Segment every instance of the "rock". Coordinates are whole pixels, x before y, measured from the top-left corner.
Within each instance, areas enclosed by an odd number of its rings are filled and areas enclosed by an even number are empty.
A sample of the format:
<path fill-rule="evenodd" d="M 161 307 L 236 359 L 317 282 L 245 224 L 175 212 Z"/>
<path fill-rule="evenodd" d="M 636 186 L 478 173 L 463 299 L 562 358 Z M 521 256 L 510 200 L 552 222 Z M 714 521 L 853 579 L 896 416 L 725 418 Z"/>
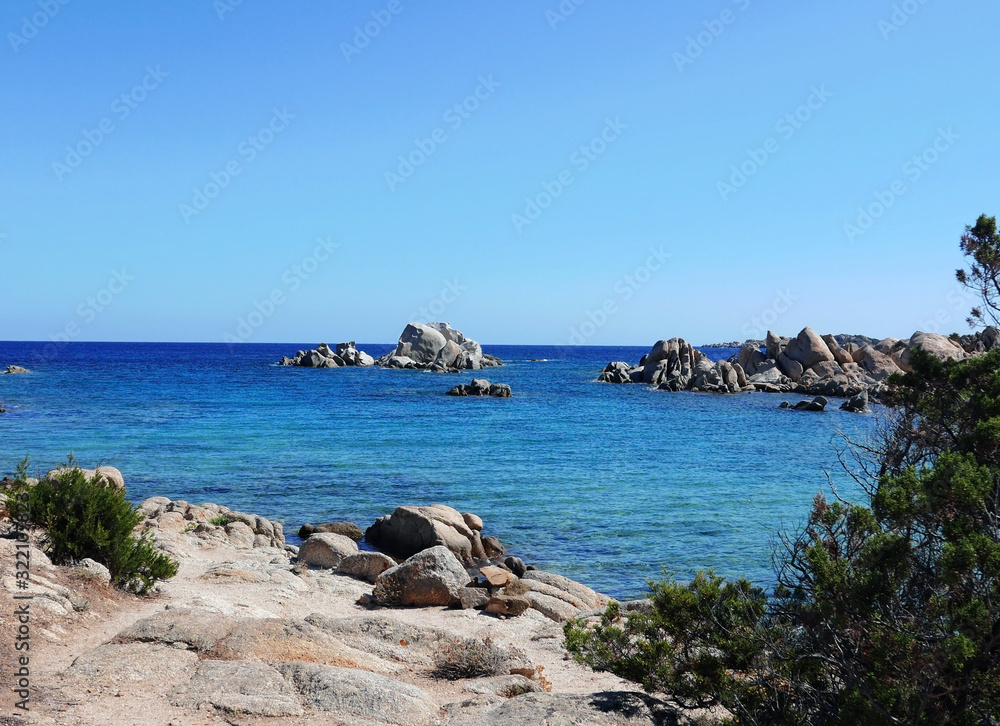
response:
<path fill-rule="evenodd" d="M 379 575 L 397 564 L 391 557 L 379 552 L 360 552 L 345 557 L 340 563 L 337 569 L 338 574 L 348 575 L 371 583 L 375 583 Z"/>
<path fill-rule="evenodd" d="M 20 366 L 14 365 L 8 365 L 5 370 L 5 374 L 21 374 L 30 373 L 30 370 Z"/>
<path fill-rule="evenodd" d="M 841 368 L 840 364 L 835 361 L 824 361 L 824 362 L 816 364 L 809 369 L 811 371 L 821 378 L 840 375 L 843 373 L 843 369 Z"/>
<path fill-rule="evenodd" d="M 853 362 L 852 354 L 838 343 L 835 337 L 831 335 L 823 335 L 822 338 L 833 355 L 836 363 L 842 366 Z"/>
<path fill-rule="evenodd" d="M 279 365 L 318 368 L 337 368 L 349 366 L 369 366 L 374 364 L 374 359 L 362 351 L 356 350 L 354 342 L 342 343 L 337 344 L 335 353 L 326 343 L 320 343 L 315 350 L 300 351 L 292 358 L 284 357 L 279 361 Z"/>
<path fill-rule="evenodd" d="M 387 605 L 446 606 L 458 601 L 459 590 L 468 584 L 469 577 L 461 563 L 448 547 L 438 545 L 422 551 L 378 576 L 373 594 L 375 601 Z"/>
<path fill-rule="evenodd" d="M 371 673 L 343 668 L 305 663 L 286 663 L 276 666 L 301 697 L 305 704 L 317 710 L 334 713 L 339 719 L 372 721 L 403 726 L 422 726 L 429 723 L 437 713 L 438 707 L 426 692 L 415 686 Z"/>
<path fill-rule="evenodd" d="M 137 621 L 116 636 L 114 642 L 158 642 L 168 644 L 185 644 L 200 652 L 208 652 L 235 627 L 235 622 L 218 613 L 188 608 L 171 608 Z"/>
<path fill-rule="evenodd" d="M 689 389 L 696 364 L 704 356 L 682 338 L 670 338 L 672 339 L 658 341 L 646 356 L 643 371 L 643 382 L 659 386 L 666 386 L 665 390 L 679 391 Z"/>
<path fill-rule="evenodd" d="M 792 406 L 791 405 L 791 410 L 797 410 L 815 412 L 820 412 L 825 411 L 825 408 L 828 403 L 827 399 L 821 396 L 819 396 L 810 401 L 801 401 Z M 788 408 L 787 404 L 779 407 L 782 408 Z"/>
<path fill-rule="evenodd" d="M 494 726 L 533 726 L 537 724 L 547 726 L 666 726 L 693 726 L 694 722 L 683 715 L 678 707 L 637 692 L 604 692 L 581 694 L 571 694 L 537 693 L 533 692 L 508 699 L 487 709 L 479 723 Z"/>
<path fill-rule="evenodd" d="M 886 355 L 891 355 L 895 347 L 900 343 L 899 339 L 890 337 L 882 340 L 873 346 L 875 350 Z"/>
<path fill-rule="evenodd" d="M 492 397 L 505 398 L 510 398 L 512 393 L 509 385 L 505 384 L 491 384 L 488 395 Z"/>
<path fill-rule="evenodd" d="M 470 369 L 475 370 L 493 366 L 502 365 L 502 361 L 496 357 L 483 354 L 479 343 L 466 337 L 447 323 L 433 322 L 427 324 L 409 323 L 400 336 L 395 350 L 376 361 L 376 365 L 394 368 L 418 368 L 427 369 L 437 372 L 451 372 Z M 459 392 L 451 395 L 464 395 Z"/>
<path fill-rule="evenodd" d="M 358 543 L 363 538 L 364 533 L 358 525 L 351 522 L 343 521 L 334 521 L 322 523 L 317 525 L 305 524 L 299 530 L 299 537 L 304 540 L 313 534 L 320 533 L 328 533 L 337 534 L 348 537 Z"/>
<path fill-rule="evenodd" d="M 788 357 L 783 351 L 778 357 L 777 362 L 782 372 L 792 380 L 797 382 L 803 376 L 804 369 L 801 363 Z"/>
<path fill-rule="evenodd" d="M 489 584 L 493 587 L 504 587 L 514 580 L 510 571 L 492 565 L 480 567 L 480 572 L 486 579 Z"/>
<path fill-rule="evenodd" d="M 482 379 L 473 379 L 470 384 L 459 384 L 447 392 L 447 395 L 456 396 L 489 396 L 501 398 L 507 398 L 511 397 L 511 390 L 509 385 L 505 384 L 491 384 L 488 380 Z"/>
<path fill-rule="evenodd" d="M 968 354 L 973 355 L 981 354 L 989 351 L 996 347 L 1000 344 L 1000 330 L 993 326 L 987 326 L 984 330 L 976 332 L 975 334 L 959 336 L 956 341 Z"/>
<path fill-rule="evenodd" d="M 504 563 L 510 570 L 513 574 L 519 578 L 523 577 L 526 571 L 525 563 L 519 558 L 511 556 L 505 559 Z"/>
<path fill-rule="evenodd" d="M 125 491 L 125 485 L 123 476 L 117 468 L 108 466 L 100 466 L 95 469 L 82 469 L 78 467 L 70 468 L 59 468 L 49 471 L 44 478 L 51 481 L 62 475 L 74 470 L 79 469 L 88 480 L 97 479 L 106 486 L 119 491 Z"/>
<path fill-rule="evenodd" d="M 490 594 L 483 588 L 464 587 L 459 590 L 458 596 L 459 604 L 462 609 L 480 609 L 485 608 L 490 601 Z"/>
<path fill-rule="evenodd" d="M 454 509 L 445 505 L 436 504 L 429 506 L 400 506 L 390 515 L 378 518 L 365 532 L 366 541 L 392 554 L 407 557 L 430 547 L 445 545 L 463 562 L 471 564 L 475 558 L 486 557 L 480 533 L 467 525 L 464 516 Z"/>
<path fill-rule="evenodd" d="M 487 558 L 496 558 L 503 557 L 505 553 L 505 549 L 497 537 L 488 536 L 481 538 L 482 546 Z"/>
<path fill-rule="evenodd" d="M 107 586 L 111 584 L 111 574 L 107 567 L 90 558 L 84 558 L 77 563 L 76 571 L 82 576 L 88 579 L 93 580 Z"/>
<path fill-rule="evenodd" d="M 808 369 L 819 363 L 826 361 L 834 361 L 835 357 L 819 334 L 807 326 L 793 339 L 785 346 L 784 355 L 788 358 L 801 364 L 804 369 Z"/>
<path fill-rule="evenodd" d="M 633 377 L 634 373 L 639 372 L 640 379 L 642 368 L 638 366 L 631 366 L 624 362 L 618 361 L 609 363 L 602 371 L 597 381 L 603 382 L 621 384 L 636 382 Z"/>
<path fill-rule="evenodd" d="M 545 692 L 540 684 L 523 675 L 517 674 L 473 679 L 464 683 L 463 690 L 470 693 L 499 696 L 503 698 L 512 698 L 526 693 Z"/>
<path fill-rule="evenodd" d="M 891 357 L 870 346 L 865 346 L 854 353 L 854 359 L 866 373 L 870 377 L 876 381 L 883 382 L 887 380 L 891 374 L 901 372 L 900 368 Z"/>
<path fill-rule="evenodd" d="M 462 514 L 462 517 L 466 524 L 471 530 L 481 532 L 483 528 L 483 520 L 477 514 L 467 512 Z"/>
<path fill-rule="evenodd" d="M 311 535 L 299 548 L 298 560 L 305 563 L 311 567 L 331 569 L 336 569 L 345 558 L 358 553 L 357 543 L 348 537 L 332 533 L 319 533 Z"/>
<path fill-rule="evenodd" d="M 768 330 L 765 342 L 766 350 L 766 356 L 768 359 L 777 360 L 779 356 L 784 350 L 791 339 L 779 336 Z"/>
<path fill-rule="evenodd" d="M 226 524 L 224 530 L 230 543 L 235 547 L 243 549 L 253 548 L 255 543 L 255 536 L 253 530 L 245 523 L 241 521 L 237 521 Z"/>
<path fill-rule="evenodd" d="M 756 345 L 744 345 L 741 349 L 736 358 L 736 360 L 748 376 L 752 376 L 756 374 L 761 366 L 765 363 L 766 359 L 764 355 Z"/>
<path fill-rule="evenodd" d="M 430 326 L 417 323 L 409 323 L 404 329 L 399 338 L 395 355 L 409 358 L 419 365 L 429 366 L 433 363 L 439 353 L 449 341 L 442 333 Z"/>
<path fill-rule="evenodd" d="M 514 595 L 496 594 L 490 596 L 486 609 L 488 613 L 510 616 L 519 616 L 531 607 L 531 603 L 526 597 Z"/>
<path fill-rule="evenodd" d="M 206 660 L 202 662 L 189 682 L 176 689 L 170 696 L 170 702 L 177 707 L 194 708 L 209 705 L 225 711 L 264 716 L 300 716 L 304 711 L 294 691 L 279 671 L 263 663 Z"/>
<path fill-rule="evenodd" d="M 440 629 L 408 624 L 385 616 L 370 616 L 342 618 L 333 618 L 317 613 L 306 616 L 306 621 L 318 627 L 346 645 L 379 658 L 400 663 L 430 665 L 440 650 L 442 643 L 450 642 L 452 635 Z"/>
<path fill-rule="evenodd" d="M 898 355 L 892 357 L 903 371 L 910 371 L 909 361 L 912 350 L 918 347 L 941 360 L 963 360 L 969 356 L 959 344 L 944 336 L 933 333 L 926 333 L 918 331 L 909 339 L 908 346 L 900 351 Z"/>
<path fill-rule="evenodd" d="M 171 647 L 156 643 L 106 643 L 77 657 L 67 670 L 68 675 L 85 679 L 88 683 L 115 686 L 120 686 L 129 683 L 148 682 L 159 686 L 175 684 L 187 680 L 194 674 L 199 662 L 198 655 L 193 651 Z"/>
<path fill-rule="evenodd" d="M 869 412 L 868 406 L 869 398 L 867 390 L 865 390 L 850 399 L 840 406 L 840 409 L 850 412 L 861 413 L 865 413 Z"/>
<path fill-rule="evenodd" d="M 307 621 L 285 618 L 235 618 L 232 630 L 213 647 L 206 657 L 210 659 L 237 661 L 253 660 L 271 663 L 287 661 L 300 661 L 377 671 L 384 670 L 384 663 L 367 653 L 344 644 L 332 634 Z"/>

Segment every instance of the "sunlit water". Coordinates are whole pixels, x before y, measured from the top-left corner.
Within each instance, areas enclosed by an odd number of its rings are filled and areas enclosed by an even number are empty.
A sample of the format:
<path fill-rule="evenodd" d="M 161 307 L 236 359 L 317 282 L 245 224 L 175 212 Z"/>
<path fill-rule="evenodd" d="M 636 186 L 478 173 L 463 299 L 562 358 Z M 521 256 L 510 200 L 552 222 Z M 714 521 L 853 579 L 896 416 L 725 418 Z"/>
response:
<path fill-rule="evenodd" d="M 280 520 L 291 535 L 303 521 L 352 520 L 364 527 L 399 504 L 443 503 L 483 516 L 487 531 L 528 562 L 567 575 L 615 596 L 636 596 L 665 568 L 685 580 L 701 567 L 770 584 L 774 532 L 800 526 L 814 494 L 827 485 L 827 471 L 840 482 L 842 495 L 854 492 L 839 471 L 835 451 L 838 429 L 859 436 L 871 427 L 871 418 L 832 409 L 822 415 L 778 410 L 782 396 L 762 394 L 732 396 L 655 392 L 645 386 L 596 384 L 599 370 L 610 360 L 637 361 L 647 348 L 485 346 L 508 364 L 482 373 L 442 374 L 377 369 L 304 369 L 275 366 L 275 360 L 308 345 L 135 344 L 66 344 L 47 362 L 39 362 L 40 343 L 0 343 L 0 364 L 19 363 L 34 370 L 31 375 L 0 375 L 0 468 L 6 474 L 28 453 L 36 471 L 60 463 L 71 450 L 82 467 L 102 462 L 122 469 L 133 501 L 159 494 L 196 503 L 211 501 Z M 476 375 L 512 385 L 512 399 L 453 398 L 444 392 Z M 359 345 L 377 358 L 392 346 Z M 734 351 L 707 350 L 714 359 Z"/>

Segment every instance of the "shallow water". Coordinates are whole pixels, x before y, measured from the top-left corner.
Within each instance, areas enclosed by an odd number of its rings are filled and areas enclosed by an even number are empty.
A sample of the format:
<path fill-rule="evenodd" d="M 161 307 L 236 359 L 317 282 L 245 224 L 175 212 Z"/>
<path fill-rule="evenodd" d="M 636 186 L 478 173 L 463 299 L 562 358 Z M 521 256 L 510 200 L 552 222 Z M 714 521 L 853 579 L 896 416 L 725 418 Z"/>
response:
<path fill-rule="evenodd" d="M 647 348 L 484 346 L 508 365 L 480 373 L 445 374 L 377 369 L 301 369 L 276 366 L 278 358 L 314 344 L 262 345 L 68 343 L 39 361 L 44 343 L 0 343 L 0 364 L 19 363 L 34 370 L 30 375 L 0 375 L 0 435 L 0 472 L 8 473 L 29 453 L 35 470 L 57 465 L 71 450 L 82 467 L 102 462 L 122 469 L 132 500 L 160 494 L 197 503 L 211 501 L 278 519 L 292 535 L 303 521 L 352 520 L 364 527 L 399 504 L 443 503 L 483 516 L 487 531 L 528 562 L 567 575 L 615 596 L 638 596 L 663 567 L 685 580 L 701 567 L 770 584 L 773 534 L 780 528 L 798 527 L 831 471 L 842 495 L 854 492 L 839 471 L 835 451 L 838 428 L 859 436 L 871 427 L 871 418 L 837 411 L 815 414 L 778 410 L 779 401 L 798 396 L 661 393 L 640 385 L 601 385 L 594 380 L 608 360 L 637 361 Z M 475 375 L 512 385 L 512 399 L 453 398 L 443 392 Z M 358 345 L 376 358 L 393 346 Z M 711 358 L 729 357 L 731 350 L 707 349 Z"/>

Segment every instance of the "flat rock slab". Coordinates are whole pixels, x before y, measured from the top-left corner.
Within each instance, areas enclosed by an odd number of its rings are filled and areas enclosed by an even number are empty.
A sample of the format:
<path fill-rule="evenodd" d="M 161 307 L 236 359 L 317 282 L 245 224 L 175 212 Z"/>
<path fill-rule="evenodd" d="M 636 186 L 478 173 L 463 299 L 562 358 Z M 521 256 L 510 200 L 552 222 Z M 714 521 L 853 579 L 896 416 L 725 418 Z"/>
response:
<path fill-rule="evenodd" d="M 459 717 L 446 723 L 450 726 L 522 726 L 538 724 L 549 726 L 694 726 L 691 721 L 666 704 L 639 693 L 629 692 L 605 692 L 590 694 L 566 694 L 532 693 L 512 698 L 496 706 L 485 709 L 479 716 L 479 721 L 469 720 L 469 714 L 455 714 Z"/>
<path fill-rule="evenodd" d="M 301 696 L 304 703 L 314 709 L 331 712 L 348 721 L 351 717 L 368 719 L 382 723 L 404 726 L 425 726 L 438 714 L 438 708 L 427 693 L 418 687 L 375 674 L 330 666 L 302 663 L 287 663 L 277 667 Z"/>
<path fill-rule="evenodd" d="M 185 608 L 171 608 L 144 619 L 137 621 L 116 636 L 116 642 L 157 642 L 169 644 L 182 643 L 202 652 L 211 650 L 217 643 L 228 635 L 235 626 L 235 621 L 222 614 Z"/>
<path fill-rule="evenodd" d="M 197 708 L 207 704 L 220 709 L 247 714 L 265 716 L 297 716 L 303 714 L 303 708 L 293 689 L 278 670 L 268 665 L 260 663 L 204 660 L 190 681 L 176 689 L 169 699 L 173 705 L 185 708 Z"/>
<path fill-rule="evenodd" d="M 382 616 L 347 618 L 333 618 L 318 613 L 307 616 L 306 620 L 345 644 L 377 657 L 402 663 L 429 665 L 440 651 L 442 643 L 453 641 L 453 636 L 445 631 L 435 628 L 412 625 Z"/>
<path fill-rule="evenodd" d="M 69 676 L 83 678 L 90 682 L 113 685 L 128 683 L 151 682 L 170 685 L 187 680 L 195 673 L 199 660 L 197 654 L 191 651 L 157 643 L 107 643 L 76 658 L 66 672 Z"/>
<path fill-rule="evenodd" d="M 351 648 L 320 628 L 302 620 L 274 618 L 270 619 L 253 618 L 239 620 L 229 634 L 218 642 L 208 655 L 213 659 L 224 660 L 252 660 L 273 663 L 291 661 L 311 662 L 385 672 L 384 664 L 363 651 Z"/>

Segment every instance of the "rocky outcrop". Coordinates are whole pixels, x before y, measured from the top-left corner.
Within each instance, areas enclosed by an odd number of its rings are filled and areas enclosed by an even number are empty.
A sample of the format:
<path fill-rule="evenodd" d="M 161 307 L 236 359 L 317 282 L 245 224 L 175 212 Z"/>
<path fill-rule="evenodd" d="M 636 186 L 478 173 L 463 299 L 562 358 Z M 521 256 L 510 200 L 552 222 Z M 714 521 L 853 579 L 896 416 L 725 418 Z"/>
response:
<path fill-rule="evenodd" d="M 399 506 L 392 514 L 378 518 L 365 532 L 365 538 L 368 543 L 391 554 L 407 557 L 429 548 L 442 545 L 449 549 L 462 563 L 471 564 L 477 560 L 487 559 L 487 553 L 481 536 L 482 520 L 472 514 L 463 515 L 447 505 L 436 504 L 428 506 Z"/>
<path fill-rule="evenodd" d="M 207 547 L 225 545 L 241 549 L 269 548 L 284 549 L 285 541 L 282 525 L 278 522 L 211 503 L 202 506 L 194 505 L 182 500 L 173 501 L 165 497 L 153 497 L 146 500 L 139 506 L 139 510 L 147 519 L 138 526 L 142 531 L 151 530 L 155 542 L 159 548 L 170 553 L 175 539 L 181 534 L 191 534 Z"/>
<path fill-rule="evenodd" d="M 840 409 L 850 412 L 857 413 L 868 413 L 869 411 L 868 405 L 869 399 L 867 391 L 862 391 L 861 393 L 851 398 L 840 406 Z"/>
<path fill-rule="evenodd" d="M 462 370 L 480 370 L 484 368 L 502 365 L 501 359 L 483 353 L 480 344 L 454 329 L 446 322 L 435 322 L 427 324 L 408 323 L 399 338 L 396 349 L 376 361 L 377 365 L 390 368 L 415 369 L 425 369 L 437 372 L 456 372 Z"/>
<path fill-rule="evenodd" d="M 297 554 L 299 561 L 313 567 L 336 569 L 341 565 L 342 561 L 351 556 L 358 554 L 358 547 L 356 542 L 348 537 L 333 533 L 318 533 L 312 535 L 302 543 Z"/>
<path fill-rule="evenodd" d="M 810 401 L 804 399 L 793 405 L 786 402 L 781 403 L 779 408 L 799 411 L 820 412 L 824 411 L 829 402 L 825 397 L 819 396 Z"/>
<path fill-rule="evenodd" d="M 8 365 L 3 373 L 8 374 L 21 374 L 30 373 L 30 370 L 20 366 L 14 365 Z"/>
<path fill-rule="evenodd" d="M 381 573 L 376 580 L 373 595 L 375 602 L 385 605 L 401 605 L 425 607 L 432 606 L 446 606 L 458 602 L 459 591 L 469 582 L 469 577 L 462 564 L 449 548 L 439 545 L 424 550 L 406 560 L 402 563 Z"/>
<path fill-rule="evenodd" d="M 621 384 L 640 382 L 655 386 L 658 390 L 730 393 L 757 391 L 776 393 L 791 392 L 815 396 L 851 398 L 865 391 L 875 398 L 882 393 L 891 374 L 909 370 L 909 356 L 918 346 L 941 359 L 961 360 L 969 355 L 959 339 L 953 340 L 939 335 L 919 332 L 905 340 L 886 338 L 871 345 L 864 336 L 822 335 L 807 327 L 791 338 L 780 337 L 769 330 L 762 347 L 752 344 L 745 345 L 727 361 L 714 362 L 679 338 L 661 341 L 636 365 L 618 361 L 609 363 L 600 374 L 598 381 Z M 985 348 L 1000 343 L 1000 334 L 994 329 L 988 329 L 966 343 L 971 348 Z"/>
<path fill-rule="evenodd" d="M 108 466 L 100 466 L 94 469 L 81 469 L 74 467 L 82 472 L 86 479 L 90 480 L 97 479 L 107 487 L 113 488 L 119 491 L 125 491 L 125 483 L 122 473 L 117 468 Z M 44 479 L 52 480 L 75 469 L 70 468 L 58 468 L 50 471 L 45 475 Z"/>
<path fill-rule="evenodd" d="M 313 525 L 307 522 L 301 526 L 298 533 L 299 537 L 304 540 L 316 533 L 332 533 L 342 535 L 350 538 L 356 542 L 360 541 L 363 537 L 364 533 L 358 525 L 351 522 L 343 521 L 335 521 Z"/>
<path fill-rule="evenodd" d="M 336 350 L 331 349 L 326 343 L 319 344 L 316 349 L 307 351 L 299 350 L 293 358 L 284 357 L 279 361 L 279 365 L 318 368 L 334 368 L 355 366 L 360 367 L 374 366 L 375 362 L 373 357 L 362 351 L 357 350 L 354 341 L 336 344 Z"/>
<path fill-rule="evenodd" d="M 447 392 L 447 395 L 463 397 L 466 396 L 486 396 L 502 398 L 511 398 L 511 389 L 509 385 L 505 384 L 491 384 L 490 381 L 483 379 L 473 379 L 470 384 L 459 384 Z"/>
<path fill-rule="evenodd" d="M 968 354 L 973 355 L 981 354 L 987 352 L 1000 345 L 1000 330 L 993 326 L 988 326 L 983 330 L 972 334 L 960 336 L 952 336 L 956 341 Z"/>

